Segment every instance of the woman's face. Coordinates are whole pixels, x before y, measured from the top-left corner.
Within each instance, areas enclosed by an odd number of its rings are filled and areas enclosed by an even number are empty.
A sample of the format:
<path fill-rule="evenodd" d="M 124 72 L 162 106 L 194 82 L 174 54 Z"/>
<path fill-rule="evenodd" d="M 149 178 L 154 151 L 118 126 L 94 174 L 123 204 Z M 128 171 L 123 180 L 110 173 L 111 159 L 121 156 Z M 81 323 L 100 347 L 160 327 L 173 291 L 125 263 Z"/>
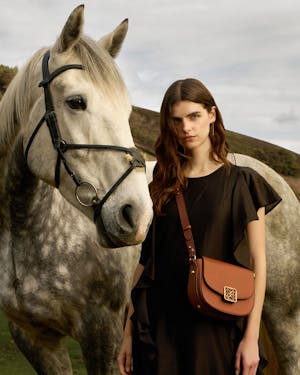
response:
<path fill-rule="evenodd" d="M 215 107 L 212 108 L 211 112 L 208 112 L 206 108 L 202 104 L 189 101 L 179 101 L 172 106 L 171 115 L 171 120 L 175 129 L 175 132 L 181 145 L 188 150 L 193 150 L 200 147 L 211 144 L 209 136 L 210 128 L 210 124 L 215 121 Z"/>

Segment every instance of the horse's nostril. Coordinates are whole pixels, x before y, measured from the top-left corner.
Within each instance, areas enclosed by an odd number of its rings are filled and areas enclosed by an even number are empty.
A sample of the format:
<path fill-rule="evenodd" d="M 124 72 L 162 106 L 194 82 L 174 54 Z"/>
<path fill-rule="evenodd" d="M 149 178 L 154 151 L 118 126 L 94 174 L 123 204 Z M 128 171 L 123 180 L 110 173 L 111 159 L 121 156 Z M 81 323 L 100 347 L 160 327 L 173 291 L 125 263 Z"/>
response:
<path fill-rule="evenodd" d="M 124 220 L 125 218 L 126 224 L 127 222 L 132 229 L 134 227 L 133 216 L 133 208 L 130 204 L 126 204 L 122 209 L 122 213 Z"/>

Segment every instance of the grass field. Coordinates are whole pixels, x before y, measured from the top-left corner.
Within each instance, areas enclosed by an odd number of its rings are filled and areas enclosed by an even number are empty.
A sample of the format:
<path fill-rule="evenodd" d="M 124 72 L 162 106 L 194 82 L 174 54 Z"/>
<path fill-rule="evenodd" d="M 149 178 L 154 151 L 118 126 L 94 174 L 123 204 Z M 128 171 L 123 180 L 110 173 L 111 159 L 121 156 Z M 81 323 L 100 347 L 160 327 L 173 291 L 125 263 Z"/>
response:
<path fill-rule="evenodd" d="M 25 358 L 18 349 L 12 339 L 8 330 L 7 324 L 7 320 L 1 311 L 0 314 L 0 375 L 35 375 L 36 373 L 29 364 Z M 72 362 L 74 375 L 86 375 L 86 371 L 83 362 L 79 345 L 75 341 L 70 339 L 66 339 L 67 344 Z"/>

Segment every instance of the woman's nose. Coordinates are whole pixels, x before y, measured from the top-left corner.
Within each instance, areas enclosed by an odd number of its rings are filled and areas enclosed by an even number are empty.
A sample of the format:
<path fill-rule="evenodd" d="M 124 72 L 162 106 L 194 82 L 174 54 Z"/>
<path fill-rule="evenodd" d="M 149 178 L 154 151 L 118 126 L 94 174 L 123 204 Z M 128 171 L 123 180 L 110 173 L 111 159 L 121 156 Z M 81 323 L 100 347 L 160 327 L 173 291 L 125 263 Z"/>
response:
<path fill-rule="evenodd" d="M 189 133 L 191 129 L 191 127 L 188 121 L 184 119 L 182 121 L 182 129 L 184 133 Z"/>

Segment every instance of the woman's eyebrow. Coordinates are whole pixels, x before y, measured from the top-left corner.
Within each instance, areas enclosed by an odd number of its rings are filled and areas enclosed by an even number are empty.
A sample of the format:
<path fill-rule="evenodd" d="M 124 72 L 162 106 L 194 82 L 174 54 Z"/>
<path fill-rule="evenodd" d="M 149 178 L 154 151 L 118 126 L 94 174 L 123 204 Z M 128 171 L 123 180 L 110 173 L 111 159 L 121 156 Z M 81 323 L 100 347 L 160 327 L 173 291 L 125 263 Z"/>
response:
<path fill-rule="evenodd" d="M 192 112 L 187 115 L 187 117 L 191 115 L 197 114 L 201 114 L 201 111 L 199 110 Z"/>

